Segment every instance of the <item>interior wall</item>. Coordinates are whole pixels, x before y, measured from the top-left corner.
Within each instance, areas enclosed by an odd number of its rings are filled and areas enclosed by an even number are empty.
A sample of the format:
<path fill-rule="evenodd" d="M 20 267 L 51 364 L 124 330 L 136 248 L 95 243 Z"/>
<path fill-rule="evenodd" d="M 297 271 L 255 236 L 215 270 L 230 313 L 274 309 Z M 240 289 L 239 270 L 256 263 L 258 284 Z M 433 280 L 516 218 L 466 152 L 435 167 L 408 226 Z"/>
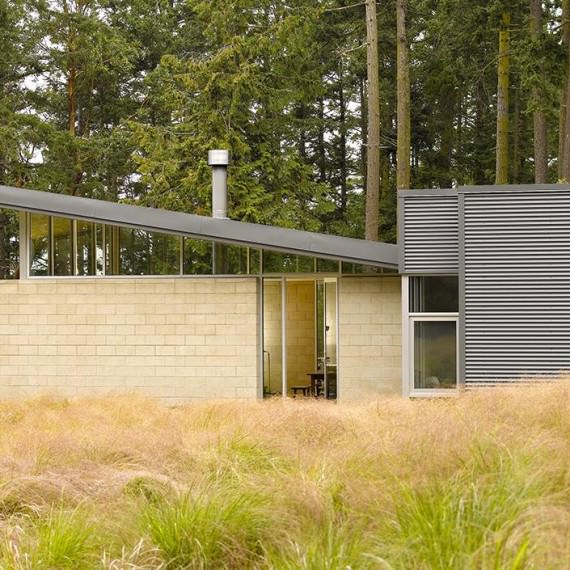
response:
<path fill-rule="evenodd" d="M 288 281 L 287 286 L 287 379 L 289 389 L 294 386 L 310 385 L 310 380 L 307 374 L 315 370 L 315 285 L 314 281 Z"/>
<path fill-rule="evenodd" d="M 264 369 L 266 390 L 271 394 L 276 394 L 281 393 L 282 387 L 282 319 L 281 296 L 281 281 L 276 281 L 264 280 L 264 289 L 263 298 L 264 310 L 263 323 L 264 345 Z"/>

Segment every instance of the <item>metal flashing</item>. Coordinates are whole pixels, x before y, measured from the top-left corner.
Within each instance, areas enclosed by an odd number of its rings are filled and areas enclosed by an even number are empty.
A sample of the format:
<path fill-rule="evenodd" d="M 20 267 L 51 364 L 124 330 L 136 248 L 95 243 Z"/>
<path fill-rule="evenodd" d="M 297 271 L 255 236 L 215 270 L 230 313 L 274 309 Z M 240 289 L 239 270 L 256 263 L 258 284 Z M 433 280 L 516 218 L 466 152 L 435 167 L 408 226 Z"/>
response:
<path fill-rule="evenodd" d="M 470 186 L 461 186 L 456 190 L 461 194 L 476 193 L 480 194 L 489 193 L 504 193 L 506 194 L 522 192 L 535 192 L 552 191 L 556 192 L 561 191 L 566 191 L 570 190 L 570 184 L 516 184 L 506 185 L 492 185 Z"/>
<path fill-rule="evenodd" d="M 83 220 L 119 226 L 140 228 L 144 230 L 252 247 L 259 247 L 290 253 L 398 269 L 398 245 L 310 232 L 215 218 L 140 206 L 120 204 L 99 200 L 4 186 L 0 186 L 0 207 L 23 211 Z"/>
<path fill-rule="evenodd" d="M 398 198 L 409 198 L 431 196 L 453 196 L 457 195 L 458 191 L 456 188 L 446 189 L 414 189 L 398 190 L 397 193 Z"/>

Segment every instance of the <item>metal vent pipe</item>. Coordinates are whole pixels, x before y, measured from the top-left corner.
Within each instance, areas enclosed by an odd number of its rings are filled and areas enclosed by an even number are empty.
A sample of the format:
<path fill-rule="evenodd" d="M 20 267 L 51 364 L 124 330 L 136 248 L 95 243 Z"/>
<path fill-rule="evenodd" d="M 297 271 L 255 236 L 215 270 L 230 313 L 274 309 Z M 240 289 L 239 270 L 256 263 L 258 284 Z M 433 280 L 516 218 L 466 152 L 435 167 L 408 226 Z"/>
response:
<path fill-rule="evenodd" d="M 230 154 L 228 150 L 217 149 L 208 151 L 208 163 L 212 168 L 212 217 L 217 218 L 227 219 L 227 170 L 230 160 Z"/>

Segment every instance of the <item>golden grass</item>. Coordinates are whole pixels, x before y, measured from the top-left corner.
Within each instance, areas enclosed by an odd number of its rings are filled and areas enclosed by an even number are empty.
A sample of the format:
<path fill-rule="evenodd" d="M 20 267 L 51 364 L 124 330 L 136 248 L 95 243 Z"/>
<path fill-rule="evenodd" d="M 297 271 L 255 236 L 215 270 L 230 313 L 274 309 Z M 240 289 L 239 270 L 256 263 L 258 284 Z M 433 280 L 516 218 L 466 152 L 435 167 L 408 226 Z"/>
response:
<path fill-rule="evenodd" d="M 67 401 L 50 398 L 0 403 L 0 569 L 72 568 L 281 568 L 285 569 L 430 568 L 569 568 L 570 555 L 570 383 L 469 393 L 457 399 L 421 401 L 387 398 L 357 406 L 318 401 L 213 402 L 171 408 L 136 395 Z"/>

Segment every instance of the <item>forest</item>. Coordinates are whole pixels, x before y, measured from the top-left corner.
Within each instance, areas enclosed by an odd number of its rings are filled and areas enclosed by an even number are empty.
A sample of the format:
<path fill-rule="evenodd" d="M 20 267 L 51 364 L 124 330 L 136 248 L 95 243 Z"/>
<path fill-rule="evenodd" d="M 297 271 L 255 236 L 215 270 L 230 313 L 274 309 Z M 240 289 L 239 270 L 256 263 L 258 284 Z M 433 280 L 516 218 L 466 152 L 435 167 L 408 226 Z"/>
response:
<path fill-rule="evenodd" d="M 396 192 L 398 188 L 439 188 L 473 184 L 555 182 L 570 181 L 570 113 L 566 112 L 570 95 L 570 0 L 276 0 L 0 0 L 0 184 L 210 215 L 210 173 L 206 160 L 209 148 L 229 148 L 233 157 L 229 178 L 230 216 L 234 219 L 392 242 L 396 239 Z M 1 242 L 15 220 L 3 212 L 0 221 Z"/>

